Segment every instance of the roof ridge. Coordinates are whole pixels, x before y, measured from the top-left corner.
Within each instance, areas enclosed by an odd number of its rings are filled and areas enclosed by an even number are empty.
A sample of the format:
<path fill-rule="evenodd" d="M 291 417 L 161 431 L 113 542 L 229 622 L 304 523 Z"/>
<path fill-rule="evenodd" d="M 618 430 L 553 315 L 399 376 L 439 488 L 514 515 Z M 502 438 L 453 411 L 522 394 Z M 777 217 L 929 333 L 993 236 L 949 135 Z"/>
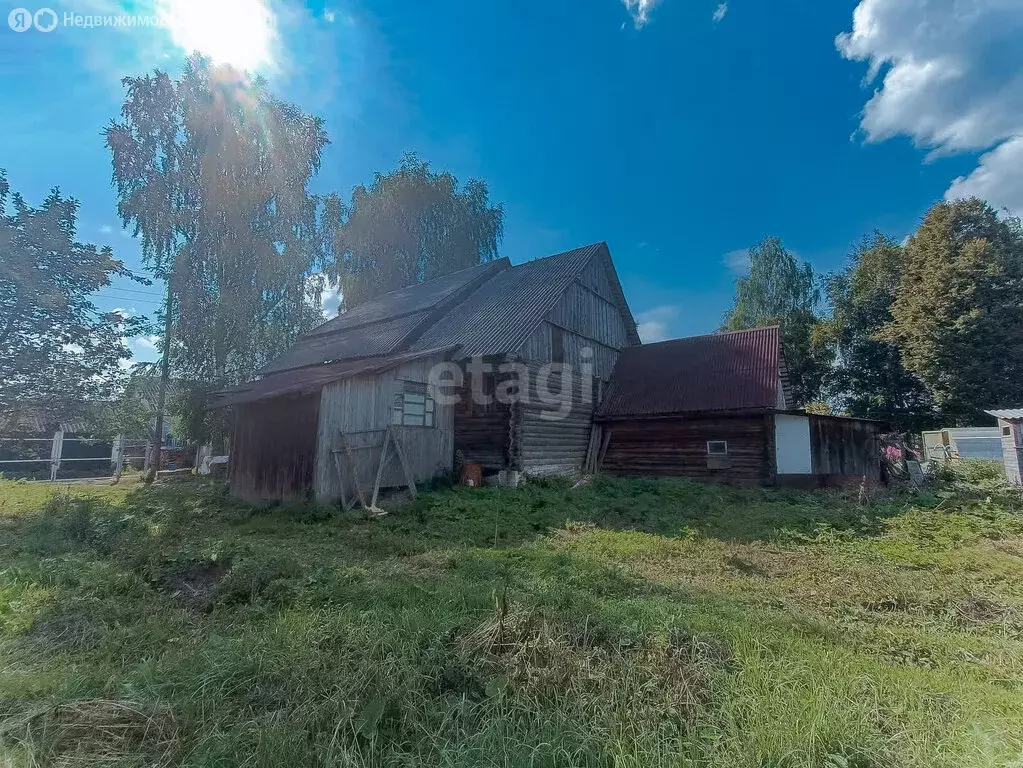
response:
<path fill-rule="evenodd" d="M 526 260 L 517 264 L 512 264 L 510 268 L 515 269 L 551 259 L 588 249 L 598 248 L 603 245 L 606 246 L 606 241 L 602 240 L 555 253 Z"/>
<path fill-rule="evenodd" d="M 705 338 L 716 338 L 743 333 L 780 329 L 780 324 L 772 324 L 774 325 L 760 326 L 752 328 L 732 330 L 730 331 L 718 331 L 709 333 L 686 336 L 670 339 L 666 339 L 655 342 L 645 343 L 640 346 L 649 347 L 662 344 L 676 343 L 680 342 Z"/>
<path fill-rule="evenodd" d="M 373 301 L 378 300 L 399 292 L 418 287 L 428 285 L 433 282 L 449 278 L 458 274 L 484 267 L 491 267 L 502 261 L 508 261 L 509 267 L 512 266 L 507 256 L 502 256 L 467 267 L 440 275 L 420 282 L 416 282 L 375 295 L 362 304 L 356 306 L 360 307 Z M 344 313 L 339 313 L 339 316 Z"/>

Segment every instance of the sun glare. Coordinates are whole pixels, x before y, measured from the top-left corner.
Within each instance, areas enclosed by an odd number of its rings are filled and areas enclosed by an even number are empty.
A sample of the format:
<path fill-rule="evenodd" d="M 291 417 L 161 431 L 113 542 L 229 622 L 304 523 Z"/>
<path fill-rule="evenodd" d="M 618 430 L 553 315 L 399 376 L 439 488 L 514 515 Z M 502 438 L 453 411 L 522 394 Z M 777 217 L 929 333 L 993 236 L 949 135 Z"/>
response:
<path fill-rule="evenodd" d="M 275 23 L 273 14 L 263 0 L 159 0 L 158 6 L 173 42 L 187 53 L 197 51 L 216 62 L 251 71 L 258 70 L 271 62 L 271 50 L 275 35 Z"/>

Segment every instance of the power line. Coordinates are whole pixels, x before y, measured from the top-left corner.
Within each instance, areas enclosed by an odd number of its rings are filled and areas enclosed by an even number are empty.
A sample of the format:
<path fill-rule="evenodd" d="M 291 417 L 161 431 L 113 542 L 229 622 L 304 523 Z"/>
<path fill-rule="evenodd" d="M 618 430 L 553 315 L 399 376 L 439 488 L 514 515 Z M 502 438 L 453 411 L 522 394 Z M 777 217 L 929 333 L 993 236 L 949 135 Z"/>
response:
<path fill-rule="evenodd" d="M 136 289 L 125 288 L 117 286 L 111 286 L 109 287 L 100 289 L 100 291 L 106 290 L 117 291 L 128 293 L 136 293 L 141 295 L 161 297 L 163 293 L 159 291 L 144 291 Z"/>
<path fill-rule="evenodd" d="M 97 298 L 116 300 L 120 302 L 124 302 L 138 304 L 148 304 L 156 306 L 162 305 L 164 301 L 153 299 L 144 299 L 132 296 L 123 296 L 112 294 L 106 294 Z"/>

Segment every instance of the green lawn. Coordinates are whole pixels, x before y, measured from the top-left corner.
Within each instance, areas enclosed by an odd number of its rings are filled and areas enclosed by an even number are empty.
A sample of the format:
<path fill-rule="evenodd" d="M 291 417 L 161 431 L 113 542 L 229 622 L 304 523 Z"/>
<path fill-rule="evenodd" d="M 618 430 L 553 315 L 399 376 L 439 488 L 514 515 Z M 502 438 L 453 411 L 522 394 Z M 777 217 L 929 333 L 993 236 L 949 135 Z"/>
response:
<path fill-rule="evenodd" d="M 515 489 L 439 489 L 376 520 L 310 506 L 257 509 L 232 501 L 215 485 L 184 480 L 151 487 L 76 486 L 63 489 L 0 480 L 0 759 L 4 765 L 372 766 L 777 766 L 782 767 L 1023 766 L 1023 500 L 979 474 L 925 494 L 857 503 L 855 496 L 731 490 L 677 480 L 598 480 L 577 488 L 556 481 Z"/>

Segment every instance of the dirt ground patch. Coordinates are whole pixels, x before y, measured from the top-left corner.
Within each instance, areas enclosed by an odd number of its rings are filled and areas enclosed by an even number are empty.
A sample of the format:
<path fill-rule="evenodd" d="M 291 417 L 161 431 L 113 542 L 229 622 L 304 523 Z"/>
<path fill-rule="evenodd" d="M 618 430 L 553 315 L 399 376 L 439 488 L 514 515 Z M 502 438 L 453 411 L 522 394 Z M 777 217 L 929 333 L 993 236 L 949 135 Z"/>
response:
<path fill-rule="evenodd" d="M 213 602 L 218 585 L 228 570 L 225 564 L 210 560 L 202 560 L 191 563 L 167 579 L 166 590 L 174 597 L 179 599 L 191 610 L 204 610 Z"/>

